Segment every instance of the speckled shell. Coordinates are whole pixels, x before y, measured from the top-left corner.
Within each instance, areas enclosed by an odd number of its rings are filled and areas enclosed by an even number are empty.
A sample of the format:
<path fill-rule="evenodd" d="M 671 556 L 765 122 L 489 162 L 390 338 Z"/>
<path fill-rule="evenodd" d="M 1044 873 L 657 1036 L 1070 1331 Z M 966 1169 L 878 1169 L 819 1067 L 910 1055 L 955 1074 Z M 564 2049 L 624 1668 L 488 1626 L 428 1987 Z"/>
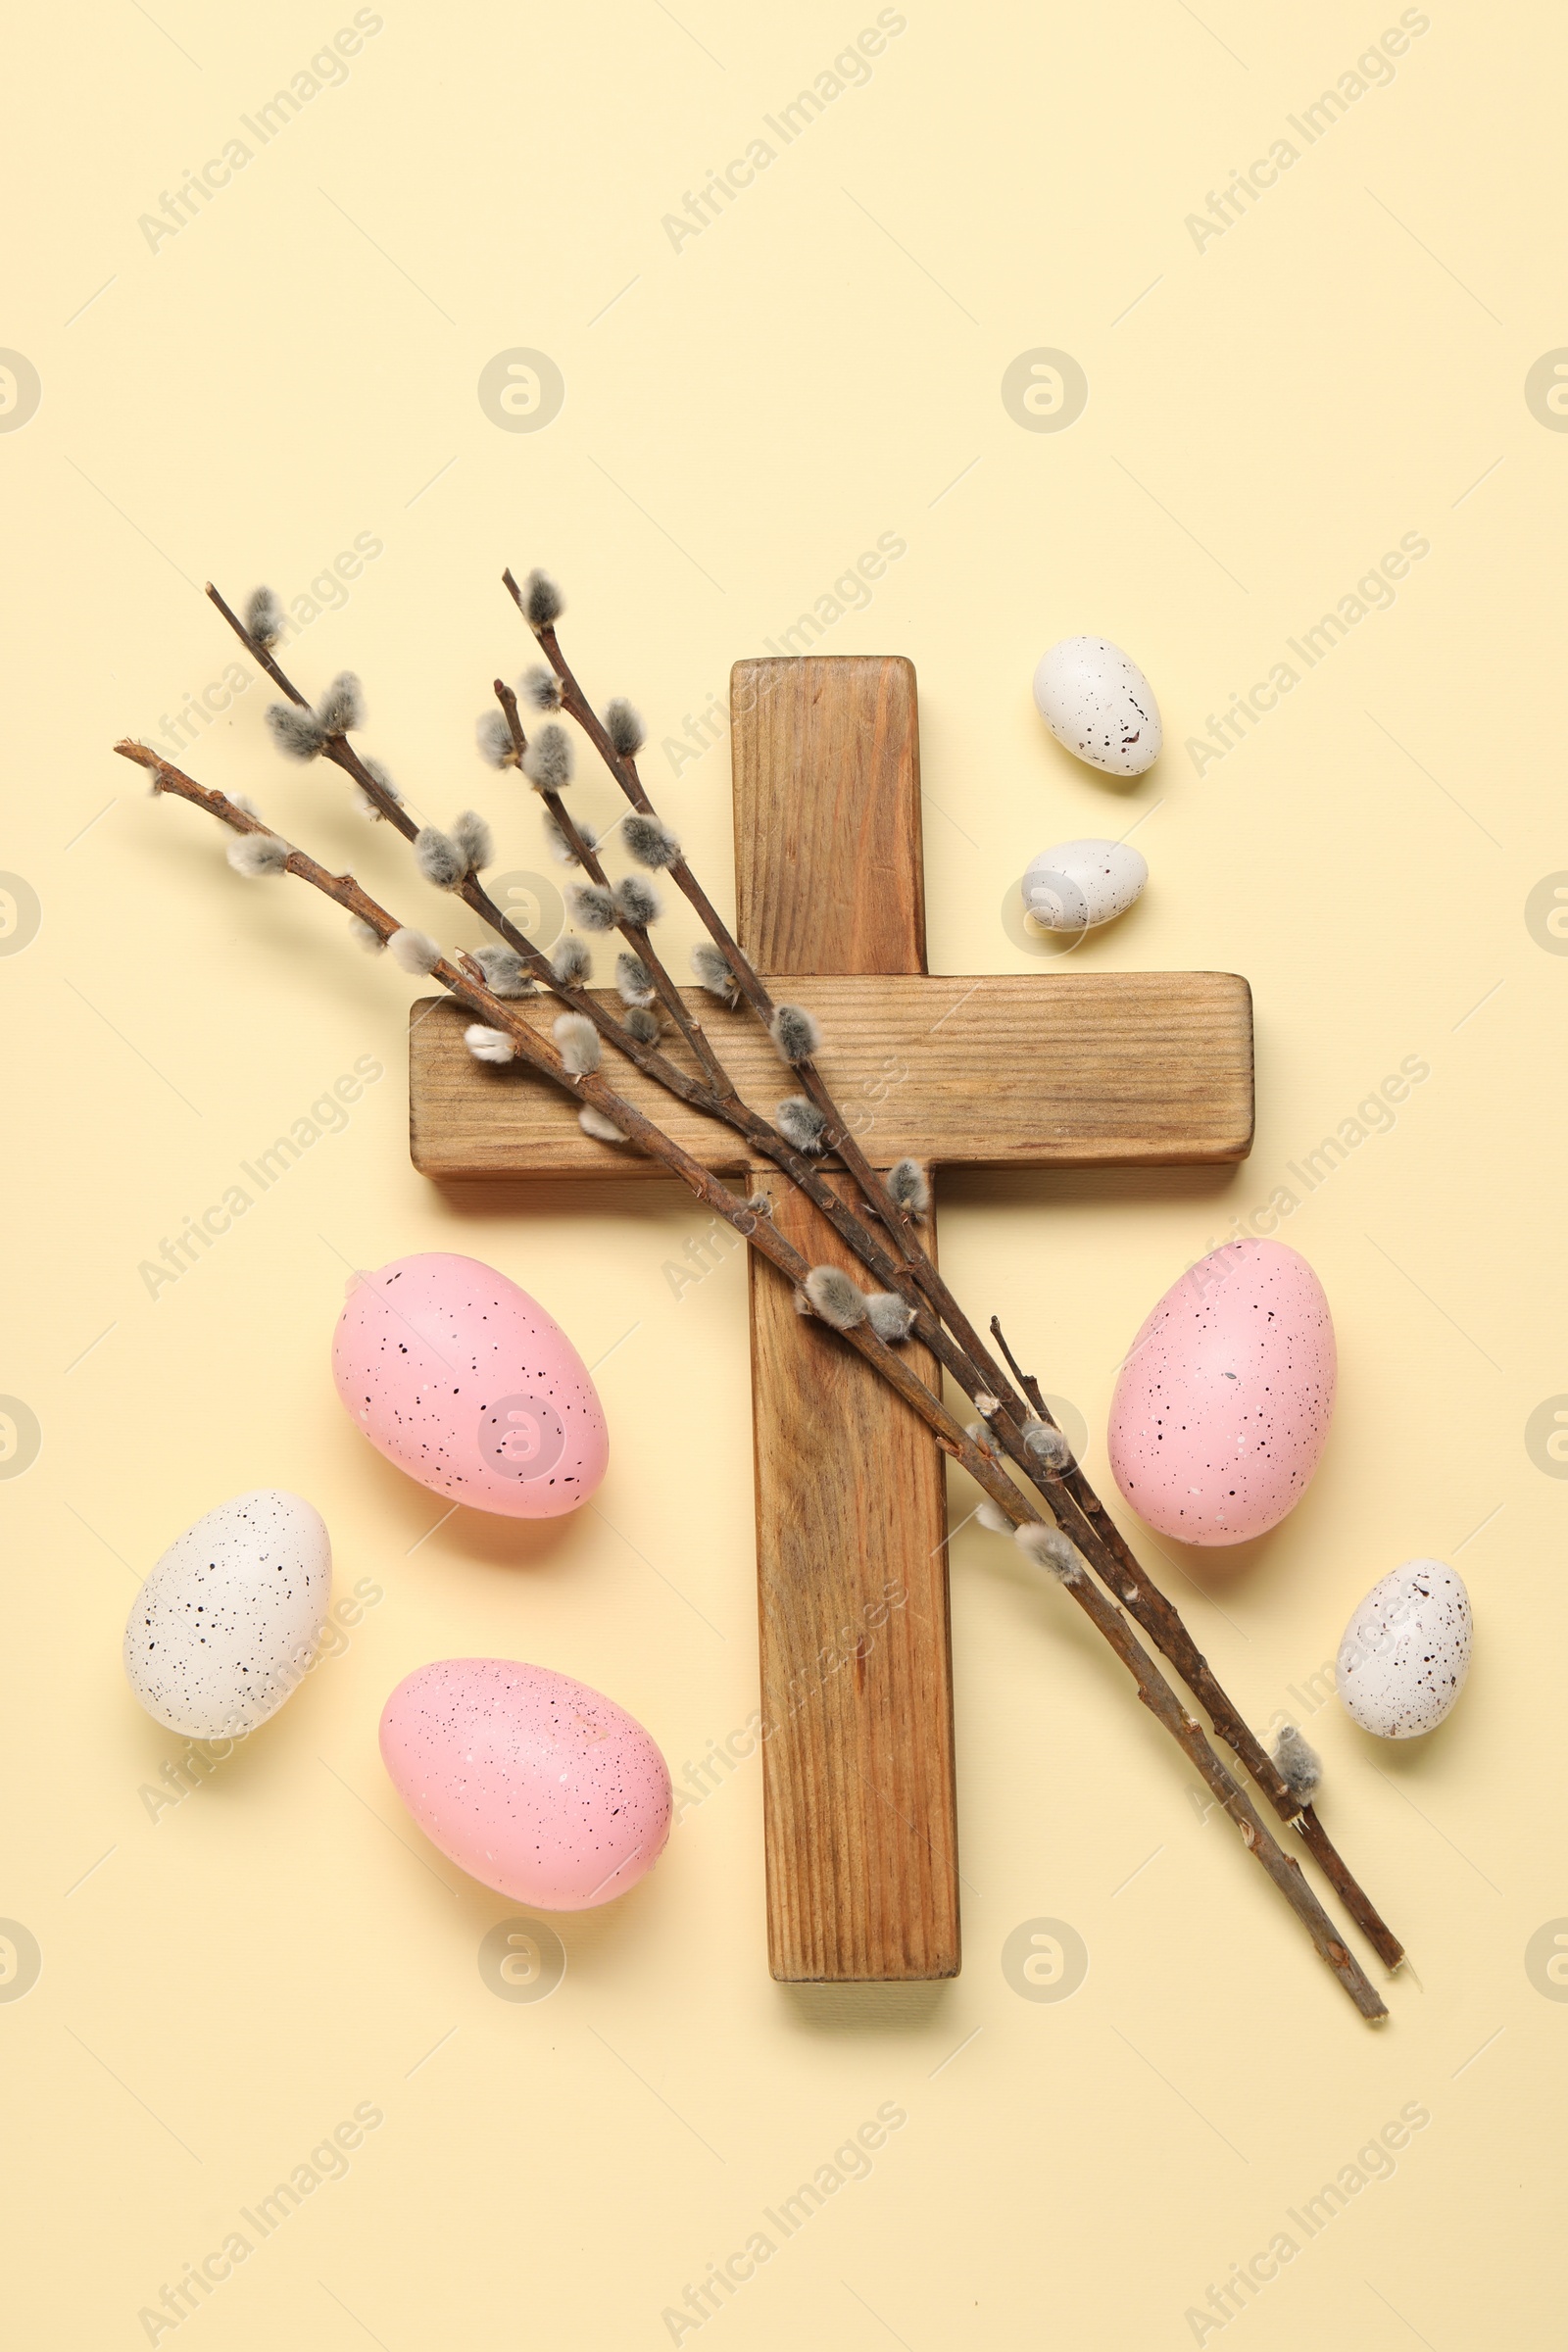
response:
<path fill-rule="evenodd" d="M 1473 1616 L 1462 1577 L 1439 1560 L 1417 1557 L 1392 1572 L 1372 1588 L 1352 1614 L 1340 1645 L 1337 1662 L 1337 1693 L 1349 1715 L 1361 1728 L 1387 1739 L 1407 1739 L 1431 1731 L 1452 1708 L 1469 1671 Z"/>
<path fill-rule="evenodd" d="M 1162 749 L 1162 721 L 1152 690 L 1139 667 L 1114 644 L 1092 636 L 1062 639 L 1043 656 L 1034 673 L 1033 690 L 1037 708 L 1059 743 L 1083 760 L 1112 774 L 1133 775 L 1149 769 Z"/>
<path fill-rule="evenodd" d="M 1101 925 L 1125 912 L 1139 898 L 1148 880 L 1148 865 L 1141 853 L 1128 844 L 1094 837 L 1062 842 L 1032 859 L 1022 879 L 1024 907 L 1043 929 L 1070 933 Z"/>
<path fill-rule="evenodd" d="M 671 1786 L 666 1764 L 649 1733 L 615 1702 L 571 1677 L 528 1663 L 470 1657 L 430 1663 L 410 1674 L 389 1696 L 380 1723 L 381 1756 L 399 1795 L 424 1834 L 465 1872 L 508 1897 L 548 1910 L 579 1910 L 607 1902 L 637 1882 L 660 1857 L 671 1827 Z"/>
<path fill-rule="evenodd" d="M 259 1491 L 236 1496 L 206 1514 L 175 1540 L 146 1578 L 128 1614 L 123 1644 L 124 1672 L 139 1702 L 159 1723 L 184 1736 L 209 1740 L 238 1737 L 262 1724 L 283 1704 L 307 1671 L 326 1618 L 331 1587 L 331 1551 L 327 1529 L 313 1505 L 288 1492 Z"/>
<path fill-rule="evenodd" d="M 1280 1242 L 1249 1239 L 1227 1244 L 1190 1269 L 1164 1296 L 1143 1325 L 1121 1372 L 1112 1398 L 1107 1437 L 1112 1471 L 1125 1497 L 1152 1527 L 1172 1538 L 1206 1546 L 1228 1545 L 1260 1535 L 1280 1522 L 1300 1498 L 1321 1458 L 1332 1415 L 1338 1364 L 1327 1297 L 1307 1261 Z"/>
<path fill-rule="evenodd" d="M 598 1488 L 608 1464 L 608 1431 L 597 1392 L 575 1348 L 552 1317 L 504 1274 L 465 1255 L 423 1252 L 358 1277 L 335 1328 L 333 1373 L 343 1404 L 378 1450 L 420 1483 L 470 1507 L 505 1516 L 547 1518 L 572 1511 Z"/>

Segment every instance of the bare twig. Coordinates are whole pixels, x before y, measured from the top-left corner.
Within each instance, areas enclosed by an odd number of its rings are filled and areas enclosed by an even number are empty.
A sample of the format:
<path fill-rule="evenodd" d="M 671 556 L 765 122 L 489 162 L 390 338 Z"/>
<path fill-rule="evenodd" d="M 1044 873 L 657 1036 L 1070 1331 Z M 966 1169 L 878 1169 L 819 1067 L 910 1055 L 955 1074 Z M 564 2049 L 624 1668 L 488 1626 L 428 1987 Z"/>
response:
<path fill-rule="evenodd" d="M 1073 1536 L 1104 1580 L 1153 1636 L 1283 1819 L 1297 1822 L 1303 1839 L 1387 1966 L 1397 1968 L 1404 1951 L 1334 1847 L 1310 1804 L 1302 1806 L 1222 1690 L 1171 1602 L 1146 1576 L 1076 1463 L 1059 1479 L 1046 1480 L 1023 1441 L 1029 1411 L 927 1253 L 909 1217 L 893 1200 L 880 1174 L 871 1167 L 813 1060 L 795 1065 L 806 1091 L 828 1122 L 828 1144 L 837 1151 L 898 1252 L 893 1267 L 865 1247 L 870 1237 L 860 1219 L 853 1237 L 840 1215 L 832 1221 L 879 1278 L 910 1298 L 913 1285 L 932 1312 L 917 1319 L 916 1332 L 972 1398 L 987 1396 L 998 1400 L 990 1422 L 998 1444 L 1059 1513 L 1064 1509 Z M 509 569 L 503 580 L 550 662 L 560 685 L 563 707 L 581 726 L 635 808 L 657 815 L 632 760 L 616 751 L 560 647 L 557 629 L 530 621 L 525 598 Z M 777 1009 L 764 983 L 682 860 L 670 869 L 729 965 L 740 993 L 765 1027 Z M 1024 1383 L 993 1318 L 993 1333 L 1035 1416 L 1049 1421 L 1036 1384 Z"/>
<path fill-rule="evenodd" d="M 1402 1949 L 1338 1854 L 1311 1806 L 1300 1806 L 1219 1685 L 1174 1608 L 1143 1571 L 1076 1464 L 1058 1478 L 1045 1476 L 1023 1442 L 1026 1411 L 925 1251 L 910 1221 L 869 1166 L 814 1063 L 798 1065 L 804 1085 L 829 1124 L 829 1135 L 898 1253 L 892 1257 L 853 1206 L 763 1119 L 744 1105 L 721 1061 L 641 927 L 618 925 L 703 1068 L 705 1084 L 695 1083 L 657 1050 L 636 1039 L 587 991 L 558 980 L 549 957 L 513 925 L 470 873 L 459 895 L 519 956 L 536 983 L 592 1020 L 608 1040 L 667 1091 L 731 1125 L 804 1190 L 874 1276 L 919 1308 L 914 1330 L 970 1397 L 994 1397 L 992 1436 L 1065 1522 L 1103 1581 L 1153 1635 L 1283 1819 L 1296 1820 L 1303 1839 L 1387 1965 L 1397 1966 Z M 560 682 L 563 708 L 580 724 L 635 808 L 655 814 L 632 759 L 617 752 L 562 652 L 555 628 L 532 629 Z M 672 869 L 760 1020 L 770 1021 L 775 1008 L 768 991 L 681 858 Z M 330 738 L 323 753 L 353 778 L 376 811 L 411 841 L 418 828 L 346 738 Z M 208 594 L 243 643 L 295 707 L 308 708 L 305 696 L 211 585 Z M 591 879 L 608 890 L 609 876 L 556 792 L 541 795 L 564 838 Z M 519 762 L 526 744 L 514 692 L 500 681 L 494 682 Z M 1046 1418 L 1037 1384 L 1024 1381 L 994 1320 L 993 1333 L 1035 1412 Z M 505 583 L 526 618 L 526 603 L 509 571 Z"/>
<path fill-rule="evenodd" d="M 1054 1509 L 1059 1489 L 1087 1516 L 1098 1543 L 1092 1548 L 1075 1527 L 1075 1537 L 1117 1598 L 1152 1638 L 1209 1715 L 1216 1732 L 1238 1757 L 1283 1820 L 1295 1820 L 1308 1848 L 1386 1966 L 1396 1970 L 1404 1956 L 1403 1949 L 1334 1847 L 1310 1803 L 1302 1805 L 1231 1701 L 1171 1602 L 1139 1562 L 1075 1461 L 1058 1476 L 1042 1482 Z M 1003 1334 L 1000 1319 L 992 1317 L 991 1331 L 1040 1419 L 1055 1427 L 1036 1379 L 1021 1372 Z"/>
<path fill-rule="evenodd" d="M 660 993 L 704 1065 L 705 1081 L 695 1080 L 656 1048 L 636 1039 L 599 994 L 559 979 L 550 956 L 507 917 L 471 873 L 457 894 L 521 959 L 536 984 L 567 1007 L 589 1017 L 612 1046 L 666 1091 L 730 1126 L 803 1191 L 882 1284 L 910 1296 L 906 1267 L 884 1252 L 855 1209 L 768 1121 L 747 1106 L 643 930 L 626 931 L 660 985 Z M 331 738 L 321 753 L 354 781 L 380 816 L 412 843 L 419 828 L 345 737 Z M 207 593 L 235 634 L 296 708 L 310 708 L 307 698 L 261 641 L 253 637 L 216 587 L 209 583 Z M 608 888 L 608 876 L 558 793 L 539 794 L 591 879 Z M 919 1332 L 972 1396 L 978 1386 L 961 1354 L 926 1318 Z M 519 760 L 527 743 L 514 690 L 498 679 L 494 685 Z M 619 757 L 573 680 L 570 715 L 585 713 L 605 757 L 618 775 Z M 652 812 L 645 793 L 634 804 L 645 812 Z"/>
<path fill-rule="evenodd" d="M 647 927 L 629 923 L 617 915 L 616 930 L 645 964 L 655 990 L 707 1075 L 710 1086 L 721 1095 L 736 1097 L 736 1090 L 722 1067 L 700 1023 L 691 1014 L 680 992 L 653 947 Z M 559 792 L 538 787 L 540 799 L 578 864 L 601 889 L 612 890 L 609 877 L 596 852 L 574 821 Z M 527 746 L 514 691 L 498 678 L 493 686 L 513 738 L 514 752 L 519 761 Z"/>
<path fill-rule="evenodd" d="M 1286 1855 L 1116 1607 L 1078 1567 L 1069 1565 L 1058 1578 L 1126 1666 L 1144 1703 L 1184 1749 L 1238 1828 L 1244 1843 L 1291 1904 L 1318 1951 L 1364 2017 L 1376 2021 L 1387 2009 L 1323 1912 L 1296 1862 Z M 484 1022 L 510 1039 L 514 1054 L 572 1097 L 593 1104 L 638 1149 L 678 1175 L 703 1201 L 733 1226 L 801 1291 L 810 1271 L 806 1260 L 776 1229 L 618 1094 L 598 1071 L 574 1072 L 513 1002 L 493 996 L 471 958 L 436 957 L 429 974 Z M 842 1335 L 931 1429 L 943 1450 L 969 1472 L 1008 1523 L 1017 1528 L 1040 1523 L 1040 1514 L 990 1451 L 975 1445 L 941 1401 L 863 1321 Z M 220 793 L 203 786 L 143 746 L 124 740 L 115 749 L 152 773 L 156 790 L 180 796 L 240 834 L 270 835 L 271 828 Z M 348 874 L 335 876 L 306 854 L 285 844 L 281 869 L 306 882 L 368 927 L 383 945 L 404 927 Z"/>
<path fill-rule="evenodd" d="M 871 1166 L 812 1058 L 794 1065 L 802 1086 L 828 1123 L 827 1146 L 838 1152 L 877 1220 L 882 1224 L 906 1272 L 901 1290 L 912 1282 L 952 1332 L 977 1374 L 980 1393 L 996 1396 L 1021 1425 L 1025 1411 L 1001 1368 L 962 1310 L 919 1238 L 913 1220 L 893 1199 L 881 1175 Z M 615 781 L 638 811 L 657 816 L 633 759 L 618 753 L 562 651 L 556 626 L 532 621 L 527 600 L 509 567 L 502 580 L 548 660 L 561 688 L 562 706 L 583 729 Z M 769 1029 L 778 1008 L 764 982 L 681 857 L 668 869 L 726 961 L 740 993 L 763 1027 Z M 1014 1456 L 1026 1467 L 1020 1446 Z"/>

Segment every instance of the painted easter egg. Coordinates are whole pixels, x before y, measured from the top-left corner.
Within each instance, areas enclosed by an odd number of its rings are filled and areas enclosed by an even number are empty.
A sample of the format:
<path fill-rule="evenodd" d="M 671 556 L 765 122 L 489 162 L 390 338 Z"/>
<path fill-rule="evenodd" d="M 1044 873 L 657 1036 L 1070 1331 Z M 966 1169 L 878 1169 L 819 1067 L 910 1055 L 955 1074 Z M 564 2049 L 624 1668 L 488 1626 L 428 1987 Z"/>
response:
<path fill-rule="evenodd" d="M 513 1517 L 549 1518 L 572 1511 L 597 1490 L 608 1464 L 608 1431 L 597 1392 L 576 1350 L 551 1315 L 508 1277 L 467 1256 L 433 1252 L 410 1256 L 355 1278 L 335 1331 L 333 1376 L 346 1408 L 380 1452 L 422 1484 L 475 1509 Z"/>
<path fill-rule="evenodd" d="M 243 1494 L 214 1508 L 173 1541 L 144 1581 L 127 1617 L 123 1646 L 124 1669 L 137 1699 L 159 1723 L 189 1738 L 231 1739 L 253 1730 L 280 1708 L 309 1669 L 326 1618 L 331 1587 L 331 1549 L 326 1526 L 311 1504 L 291 1493 L 269 1490 Z"/>
<path fill-rule="evenodd" d="M 1311 1267 L 1294 1250 L 1277 1241 L 1247 1239 L 1225 1245 L 1195 1265 L 1166 1293 L 1144 1323 L 1121 1370 L 1112 1398 L 1107 1437 L 1112 1471 L 1128 1502 L 1159 1533 L 1199 1545 L 1226 1545 L 1257 1536 L 1278 1524 L 1299 1499 L 1318 1465 L 1328 1434 L 1336 1384 L 1336 1350 L 1329 1303 Z"/>
<path fill-rule="evenodd" d="M 1125 912 L 1140 896 L 1148 880 L 1148 864 L 1140 852 L 1125 843 L 1091 838 L 1062 842 L 1032 859 L 1020 886 L 1027 915 L 1044 931 L 1076 933 L 1102 924 Z"/>
<path fill-rule="evenodd" d="M 1463 1578 L 1442 1561 L 1416 1557 L 1390 1573 L 1370 1590 L 1351 1616 L 1340 1645 L 1337 1662 L 1337 1693 L 1353 1720 L 1364 1729 L 1386 1739 L 1410 1739 L 1430 1731 L 1446 1716 L 1458 1697 L 1470 1666 L 1473 1616 Z"/>
<path fill-rule="evenodd" d="M 670 1778 L 662 1753 L 647 1731 L 615 1702 L 577 1680 L 535 1664 L 468 1657 L 428 1663 L 405 1678 L 387 1701 L 380 1723 L 381 1755 L 398 1794 L 424 1834 L 466 1873 L 511 1898 L 548 1910 L 579 1910 L 607 1902 L 634 1884 L 657 1862 L 668 1837 L 672 1805 Z"/>
<path fill-rule="evenodd" d="M 1116 645 L 1097 637 L 1074 637 L 1061 640 L 1043 656 L 1034 674 L 1033 689 L 1036 706 L 1056 739 L 1074 756 L 1111 774 L 1134 775 L 1149 769 L 1162 749 L 1162 724 L 1153 692 L 1139 666 Z"/>

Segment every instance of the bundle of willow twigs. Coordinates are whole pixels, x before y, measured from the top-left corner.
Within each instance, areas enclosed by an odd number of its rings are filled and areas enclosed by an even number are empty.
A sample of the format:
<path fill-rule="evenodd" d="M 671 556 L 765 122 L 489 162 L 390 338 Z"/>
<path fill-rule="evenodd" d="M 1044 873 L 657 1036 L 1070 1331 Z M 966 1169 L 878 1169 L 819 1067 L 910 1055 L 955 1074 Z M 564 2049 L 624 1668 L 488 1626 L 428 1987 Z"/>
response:
<path fill-rule="evenodd" d="M 885 1175 L 870 1165 L 821 1074 L 818 1024 L 805 1008 L 776 1002 L 693 875 L 674 831 L 660 818 L 637 772 L 642 723 L 624 700 L 595 710 L 564 657 L 556 630 L 564 600 L 552 579 L 536 570 L 520 588 L 509 570 L 503 580 L 545 659 L 521 682 L 522 699 L 547 717 L 528 737 L 514 689 L 497 679 L 479 744 L 496 766 L 519 770 L 540 798 L 554 853 L 582 875 L 566 891 L 573 930 L 548 948 L 522 934 L 489 896 L 479 876 L 494 855 L 489 824 L 470 809 L 445 831 L 416 822 L 384 768 L 354 746 L 364 715 L 359 680 L 344 674 L 312 706 L 275 660 L 284 615 L 268 590 L 254 592 L 242 620 L 213 586 L 206 593 L 286 699 L 268 713 L 280 749 L 299 760 L 326 759 L 354 781 L 367 811 L 405 837 L 425 879 L 463 900 L 500 944 L 447 956 L 432 939 L 274 833 L 250 803 L 205 787 L 151 749 L 126 739 L 114 748 L 151 773 L 153 792 L 180 796 L 230 829 L 229 861 L 244 875 L 294 875 L 347 911 L 360 944 L 436 981 L 473 1016 L 465 1038 L 481 1060 L 525 1063 L 577 1101 L 581 1125 L 609 1150 L 631 1149 L 664 1165 L 794 1284 L 800 1308 L 833 1328 L 903 1399 L 983 1491 L 982 1519 L 1016 1544 L 1088 1617 L 1131 1674 L 1140 1698 L 1190 1758 L 1363 2017 L 1376 2022 L 1388 2011 L 1303 1875 L 1133 1628 L 1136 1622 L 1169 1663 L 1281 1822 L 1294 1827 L 1355 1924 L 1391 1970 L 1403 1951 L 1330 1840 L 1310 1800 L 1316 1775 L 1299 1740 L 1267 1754 L 1216 1679 L 1174 1607 L 1136 1559 L 1076 1463 L 1034 1380 L 1021 1373 L 993 1317 L 994 1353 L 962 1311 L 921 1242 L 929 1187 L 917 1160 L 905 1159 Z M 747 1200 L 710 1173 L 617 1091 L 603 1062 L 607 1044 L 673 1097 L 726 1124 L 810 1199 L 877 1287 L 868 1293 L 839 1268 L 810 1265 L 774 1226 L 760 1198 Z M 652 874 L 664 874 L 694 907 L 708 936 L 691 956 L 700 985 L 736 1018 L 744 1009 L 763 1024 L 798 1089 L 766 1115 L 743 1102 L 707 1026 L 694 1014 L 651 940 L 662 904 Z M 567 810 L 574 748 L 556 711 L 574 721 L 631 806 L 613 830 L 633 868 L 612 881 L 596 837 Z M 920 1340 L 972 1403 L 978 1418 L 965 1426 L 899 1352 L 908 1338 Z M 614 999 L 591 991 L 591 935 L 618 934 Z M 858 1191 L 845 1199 L 822 1174 L 823 1155 L 836 1154 Z M 548 1029 L 535 1014 L 549 1001 L 563 1008 Z"/>

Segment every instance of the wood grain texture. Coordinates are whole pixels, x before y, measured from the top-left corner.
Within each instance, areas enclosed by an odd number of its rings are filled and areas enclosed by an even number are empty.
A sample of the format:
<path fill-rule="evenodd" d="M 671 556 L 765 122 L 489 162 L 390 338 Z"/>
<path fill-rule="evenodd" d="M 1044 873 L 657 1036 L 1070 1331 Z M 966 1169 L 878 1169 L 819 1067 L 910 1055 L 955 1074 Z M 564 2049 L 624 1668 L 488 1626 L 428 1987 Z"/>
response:
<path fill-rule="evenodd" d="M 1218 972 L 790 979 L 789 996 L 818 1013 L 826 1038 L 820 1065 L 873 1164 L 888 1166 L 907 1152 L 938 1166 L 994 1167 L 1230 1162 L 1247 1156 L 1253 1131 L 1251 997 L 1245 979 Z M 468 1016 L 449 1004 L 421 999 L 411 1010 L 411 1146 L 416 1166 L 441 1180 L 556 1175 L 660 1176 L 656 1164 L 583 1136 L 570 1102 L 551 1085 L 515 1065 L 501 1069 L 475 1062 L 461 1041 Z M 616 1086 L 705 1164 L 719 1171 L 746 1167 L 745 1149 L 731 1133 L 674 1102 L 613 1054 L 607 1062 Z M 728 1014 L 692 990 L 692 1002 L 748 1099 L 767 1109 L 790 1087 L 772 1047 L 746 1013 Z M 548 1028 L 554 1005 L 529 1012 Z"/>
<path fill-rule="evenodd" d="M 777 993 L 810 1007 L 824 1027 L 821 1070 L 872 1163 L 985 1167 L 1228 1161 L 1247 1155 L 1252 1132 L 1252 1014 L 1247 983 L 1229 974 L 1038 974 L 952 978 L 926 976 L 915 681 L 907 661 L 854 657 L 741 662 L 731 673 L 738 936 Z M 896 1981 L 956 1975 L 959 1949 L 944 1465 L 930 1435 L 831 1333 L 796 1313 L 790 1287 L 754 1255 L 751 1299 L 769 1960 L 775 1978 L 800 1982 Z M 427 999 L 411 1015 L 411 1151 L 422 1172 L 442 1179 L 662 1175 L 656 1163 L 583 1136 L 570 1101 L 523 1068 L 477 1064 L 463 1046 L 464 1012 Z M 614 1084 L 707 1166 L 763 1187 L 779 1223 L 810 1262 L 850 1263 L 830 1226 L 766 1161 L 611 1056 Z M 792 1085 L 756 1021 L 688 992 L 747 1101 L 768 1109 Z M 526 1014 L 546 1028 L 557 1008 L 542 1002 Z"/>
<path fill-rule="evenodd" d="M 738 937 L 760 970 L 767 974 L 925 972 L 925 925 L 916 690 L 912 662 L 896 657 L 811 657 L 736 662 L 730 675 Z"/>
<path fill-rule="evenodd" d="M 796 1314 L 790 1286 L 758 1254 L 750 1262 L 768 1948 L 771 1975 L 787 1982 L 924 1981 L 957 1974 L 959 1937 L 945 1485 L 942 1458 L 929 1434 L 865 1365 L 820 1325 Z M 793 1187 L 777 1176 L 762 1180 L 780 1228 L 814 1262 L 855 1266 L 829 1226 Z M 922 1378 L 940 1380 L 932 1359 L 918 1347 L 909 1353 Z"/>
<path fill-rule="evenodd" d="M 931 1437 L 864 1364 L 819 1325 L 797 1315 L 789 1286 L 754 1254 L 751 1271 L 758 1567 L 769 1965 L 775 1979 L 794 1982 L 919 1981 L 956 1974 L 959 1943 L 944 1465 Z M 927 996 L 915 683 L 911 663 L 893 658 L 816 658 L 736 664 L 731 681 L 738 936 L 757 965 L 818 1012 L 831 1045 L 819 1064 L 863 1146 L 903 1151 L 882 1128 L 920 1065 L 938 1021 L 954 1014 L 963 991 L 939 985 L 941 1012 Z M 773 1172 L 762 1179 L 778 1223 L 811 1263 L 852 1264 L 831 1226 Z M 777 1063 L 756 1067 L 761 1102 L 783 1092 Z M 897 1015 L 885 995 L 891 987 L 906 992 Z"/>

